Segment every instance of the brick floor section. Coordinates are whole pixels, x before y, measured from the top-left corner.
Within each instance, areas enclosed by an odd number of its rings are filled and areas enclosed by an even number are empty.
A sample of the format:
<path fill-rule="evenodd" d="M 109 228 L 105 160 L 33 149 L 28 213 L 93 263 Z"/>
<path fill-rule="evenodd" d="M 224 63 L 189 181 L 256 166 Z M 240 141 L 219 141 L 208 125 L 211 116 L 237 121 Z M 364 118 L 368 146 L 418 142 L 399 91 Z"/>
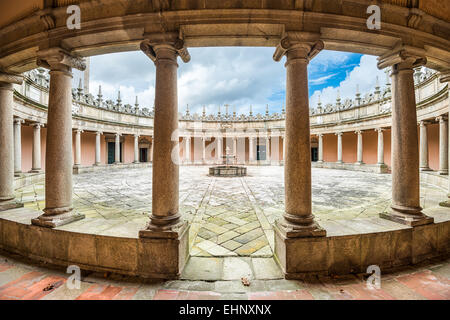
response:
<path fill-rule="evenodd" d="M 362 277 L 351 276 L 324 278 L 317 279 L 313 282 L 288 282 L 284 280 L 278 280 L 264 283 L 267 291 L 257 291 L 251 285 L 244 290 L 236 287 L 236 291 L 216 292 L 210 288 L 214 288 L 214 283 L 209 283 L 208 289 L 204 291 L 181 289 L 167 289 L 164 282 L 153 285 L 119 283 L 103 279 L 90 279 L 91 283 L 84 282 L 82 293 L 77 296 L 75 300 L 131 300 L 140 292 L 146 292 L 146 297 L 158 300 L 217 300 L 236 295 L 241 299 L 256 300 L 316 300 L 321 299 L 348 300 L 395 300 L 414 299 L 450 300 L 450 280 L 448 276 L 449 261 L 437 265 L 390 274 L 386 274 L 385 278 L 381 277 L 381 289 L 369 289 Z M 0 300 L 38 300 L 59 289 L 58 293 L 64 292 L 67 279 L 53 271 L 34 268 L 30 266 L 17 266 L 12 262 L 2 263 L 0 265 L 0 276 L 13 275 L 17 277 L 0 287 Z M 201 281 L 180 281 L 184 288 L 191 286 L 200 286 Z"/>

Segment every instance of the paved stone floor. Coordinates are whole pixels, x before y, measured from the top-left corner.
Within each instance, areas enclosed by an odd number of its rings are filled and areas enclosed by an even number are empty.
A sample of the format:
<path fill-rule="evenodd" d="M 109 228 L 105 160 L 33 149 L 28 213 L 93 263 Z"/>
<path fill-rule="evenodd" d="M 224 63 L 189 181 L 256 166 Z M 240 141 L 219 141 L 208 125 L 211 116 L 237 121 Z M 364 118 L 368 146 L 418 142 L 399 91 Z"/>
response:
<path fill-rule="evenodd" d="M 191 256 L 198 257 L 237 257 L 266 258 L 272 256 L 273 244 L 273 231 L 271 225 L 283 213 L 284 203 L 284 168 L 276 166 L 264 167 L 249 167 L 247 178 L 214 178 L 207 176 L 208 170 L 206 166 L 180 168 L 180 209 L 185 219 L 191 222 L 190 236 Z M 151 209 L 151 168 L 140 168 L 80 174 L 74 177 L 74 205 L 76 210 L 86 215 L 86 219 L 61 227 L 60 229 L 115 236 L 136 237 L 139 230 L 145 226 Z M 316 168 L 312 169 L 313 210 L 318 221 L 325 223 L 354 219 L 375 217 L 389 207 L 391 192 L 391 176 L 371 173 Z M 17 190 L 17 198 L 28 208 L 41 211 L 44 207 L 44 182 Z M 441 200 L 446 198 L 446 191 L 428 184 L 421 184 L 421 203 L 424 209 L 437 205 Z"/>
<path fill-rule="evenodd" d="M 277 279 L 276 270 L 257 261 L 265 258 L 247 258 L 231 257 L 223 259 L 209 258 L 190 258 L 198 261 L 191 268 L 199 266 L 199 259 L 203 259 L 202 270 L 214 267 L 222 273 L 221 277 L 228 280 L 209 281 L 187 280 L 179 280 L 151 283 L 143 283 L 137 280 L 107 274 L 83 273 L 81 279 L 79 288 L 71 289 L 69 275 L 60 270 L 50 269 L 44 266 L 33 265 L 28 262 L 0 254 L 0 300 L 131 300 L 172 299 L 185 300 L 196 299 L 213 300 L 224 299 L 261 300 L 266 299 L 279 300 L 356 300 L 387 299 L 416 300 L 450 300 L 450 260 L 409 267 L 390 274 L 381 274 L 381 288 L 372 290 L 367 287 L 365 275 L 352 275 L 340 277 L 318 277 L 304 281 Z M 249 273 L 250 285 L 245 287 L 238 278 L 243 272 L 237 273 L 237 267 Z M 214 265 L 214 260 L 225 261 L 223 265 Z"/>

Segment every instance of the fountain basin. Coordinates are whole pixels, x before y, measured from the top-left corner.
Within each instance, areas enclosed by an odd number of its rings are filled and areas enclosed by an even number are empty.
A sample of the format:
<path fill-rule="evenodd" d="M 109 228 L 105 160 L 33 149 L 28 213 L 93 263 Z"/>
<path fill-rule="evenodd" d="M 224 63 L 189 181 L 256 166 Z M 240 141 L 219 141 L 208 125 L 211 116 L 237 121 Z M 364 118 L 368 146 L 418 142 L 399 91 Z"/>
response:
<path fill-rule="evenodd" d="M 246 176 L 247 174 L 247 169 L 246 167 L 234 166 L 217 166 L 213 167 L 209 167 L 209 174 L 210 176 L 221 177 L 237 177 Z"/>

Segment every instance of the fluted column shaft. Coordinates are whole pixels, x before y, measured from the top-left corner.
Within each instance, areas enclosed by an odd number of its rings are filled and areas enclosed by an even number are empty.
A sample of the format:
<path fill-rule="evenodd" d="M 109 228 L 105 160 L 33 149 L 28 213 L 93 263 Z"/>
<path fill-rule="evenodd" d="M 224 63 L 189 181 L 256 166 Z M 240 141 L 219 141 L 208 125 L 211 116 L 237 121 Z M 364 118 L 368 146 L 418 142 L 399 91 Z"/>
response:
<path fill-rule="evenodd" d="M 96 132 L 96 140 L 95 157 L 95 165 L 99 165 L 101 162 L 101 132 Z"/>
<path fill-rule="evenodd" d="M 13 112 L 13 83 L 21 84 L 23 78 L 16 76 L 11 77 L 9 74 L 0 73 L 0 210 L 6 210 L 18 206 L 14 200 L 14 151 Z"/>
<path fill-rule="evenodd" d="M 24 119 L 16 118 L 14 120 L 14 174 L 18 174 L 22 173 L 22 164 L 21 139 L 21 125 Z"/>
<path fill-rule="evenodd" d="M 319 134 L 318 137 L 318 162 L 323 162 L 323 134 Z"/>
<path fill-rule="evenodd" d="M 343 133 L 341 132 L 337 133 L 336 134 L 338 138 L 337 145 L 337 161 L 338 163 L 342 163 L 343 162 L 343 158 L 342 151 L 343 150 L 342 145 L 342 137 Z"/>
<path fill-rule="evenodd" d="M 32 156 L 32 167 L 31 172 L 37 172 L 41 171 L 41 128 L 42 124 L 40 123 L 36 123 L 32 125 L 33 127 L 33 135 Z"/>
<path fill-rule="evenodd" d="M 448 120 L 445 116 L 441 116 L 436 119 L 439 121 L 439 173 L 442 175 L 448 174 L 448 167 L 449 163 L 448 162 L 449 158 L 448 141 Z"/>
<path fill-rule="evenodd" d="M 421 121 L 419 125 L 420 127 L 420 160 L 419 158 L 420 166 L 420 170 L 423 171 L 430 170 L 428 162 L 429 153 L 428 152 L 428 141 L 427 132 L 428 130 L 427 123 L 423 121 Z"/>

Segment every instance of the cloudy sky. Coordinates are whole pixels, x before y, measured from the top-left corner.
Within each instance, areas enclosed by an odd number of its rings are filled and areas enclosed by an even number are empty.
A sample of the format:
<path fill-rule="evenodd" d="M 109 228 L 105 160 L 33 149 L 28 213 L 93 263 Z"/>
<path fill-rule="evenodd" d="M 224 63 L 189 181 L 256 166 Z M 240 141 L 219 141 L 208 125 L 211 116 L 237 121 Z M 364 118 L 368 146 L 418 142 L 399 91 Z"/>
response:
<path fill-rule="evenodd" d="M 179 58 L 178 87 L 179 111 L 185 112 L 187 103 L 191 111 L 200 113 L 204 105 L 209 113 L 217 113 L 219 105 L 229 104 L 231 113 L 235 107 L 238 114 L 247 113 L 251 104 L 254 112 L 264 113 L 267 103 L 271 112 L 281 112 L 285 99 L 285 74 L 284 60 L 277 63 L 272 58 L 274 48 L 257 48 L 227 47 L 225 48 L 190 48 L 191 61 L 185 65 Z M 335 102 L 338 88 L 342 99 L 354 97 L 357 84 L 362 95 L 374 88 L 377 75 L 382 86 L 386 83 L 386 74 L 376 68 L 376 57 L 351 53 L 330 51 L 323 51 L 309 64 L 310 107 L 316 107 L 319 95 L 323 104 Z M 123 104 L 128 103 L 134 105 L 135 97 L 139 97 L 140 106 L 152 108 L 154 99 L 155 67 L 152 61 L 140 52 L 127 52 L 91 57 L 90 92 L 96 95 L 101 84 L 104 99 L 116 100 L 120 88 Z M 78 84 L 80 73 L 75 73 L 74 83 Z"/>

